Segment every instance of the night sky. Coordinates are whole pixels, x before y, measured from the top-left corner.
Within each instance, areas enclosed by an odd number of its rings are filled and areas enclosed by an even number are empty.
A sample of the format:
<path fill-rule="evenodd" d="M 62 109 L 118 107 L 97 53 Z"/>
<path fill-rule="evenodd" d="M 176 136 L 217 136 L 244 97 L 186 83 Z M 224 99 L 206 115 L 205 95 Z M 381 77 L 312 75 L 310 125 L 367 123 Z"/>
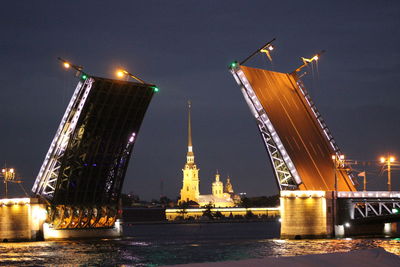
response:
<path fill-rule="evenodd" d="M 137 194 L 144 199 L 158 198 L 161 193 L 161 180 L 164 184 L 163 193 L 171 198 L 177 198 L 182 182 L 182 174 L 187 148 L 187 100 L 192 100 L 193 142 L 196 162 L 200 170 L 201 194 L 211 194 L 211 183 L 217 168 L 224 178 L 229 174 L 236 192 L 247 192 L 249 196 L 270 195 L 278 191 L 266 152 L 254 121 L 236 83 L 227 68 L 230 62 L 243 59 L 264 43 L 276 37 L 273 67 L 261 54 L 247 64 L 283 72 L 291 72 L 301 64 L 300 56 L 309 57 L 323 49 L 327 51 L 322 57 L 317 68 L 311 69 L 304 81 L 342 151 L 351 159 L 369 161 L 377 160 L 381 154 L 390 152 L 400 158 L 400 85 L 400 1 L 99 1 L 3 1 L 0 10 L 0 77 L 1 81 L 0 114 L 0 162 L 17 168 L 30 190 L 77 82 L 72 72 L 63 70 L 55 58 L 59 56 L 84 66 L 87 73 L 113 78 L 116 67 L 121 66 L 148 82 L 157 84 L 161 91 L 154 96 L 142 125 L 125 181 L 123 191 Z M 367 167 L 370 189 L 386 189 L 386 176 L 378 176 L 379 167 L 373 164 Z M 393 173 L 393 189 L 400 190 L 400 170 Z"/>

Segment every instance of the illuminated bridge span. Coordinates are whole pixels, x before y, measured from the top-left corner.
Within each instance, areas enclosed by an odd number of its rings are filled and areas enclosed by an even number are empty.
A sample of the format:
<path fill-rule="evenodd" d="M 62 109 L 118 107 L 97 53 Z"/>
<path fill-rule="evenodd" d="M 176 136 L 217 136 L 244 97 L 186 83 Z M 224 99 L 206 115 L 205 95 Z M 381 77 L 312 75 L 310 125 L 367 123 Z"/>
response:
<path fill-rule="evenodd" d="M 312 190 L 333 191 L 335 187 L 335 171 L 337 179 L 337 190 L 342 191 L 356 191 L 351 175 L 344 170 L 335 168 L 332 155 L 340 156 L 340 151 L 324 121 L 315 106 L 301 81 L 295 73 L 290 74 L 275 72 L 243 66 L 236 64 L 230 68 L 236 81 L 240 86 L 245 99 L 254 115 L 263 140 L 268 152 L 280 190 Z"/>
<path fill-rule="evenodd" d="M 348 167 L 340 160 L 341 153 L 322 117 L 315 106 L 297 73 L 306 63 L 294 72 L 289 74 L 248 67 L 235 63 L 231 65 L 230 70 L 240 87 L 244 97 L 256 121 L 273 167 L 280 194 L 281 238 L 313 238 L 340 237 L 358 235 L 395 235 L 396 231 L 392 223 L 400 220 L 400 192 L 357 192 Z"/>
<path fill-rule="evenodd" d="M 84 74 L 81 77 L 45 158 L 32 190 L 34 194 L 45 200 L 47 204 L 48 219 L 54 229 L 112 227 L 118 215 L 118 203 L 125 175 L 134 144 L 146 111 L 156 89 L 154 85 L 93 77 Z"/>

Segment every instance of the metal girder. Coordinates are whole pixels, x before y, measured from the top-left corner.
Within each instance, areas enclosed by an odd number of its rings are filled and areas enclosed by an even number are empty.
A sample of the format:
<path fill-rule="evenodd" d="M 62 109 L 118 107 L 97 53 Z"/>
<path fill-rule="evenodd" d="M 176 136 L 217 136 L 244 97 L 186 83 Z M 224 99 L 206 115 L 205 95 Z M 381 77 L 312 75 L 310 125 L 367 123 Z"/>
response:
<path fill-rule="evenodd" d="M 350 214 L 351 219 L 357 219 L 384 216 L 396 215 L 400 215 L 400 200 L 361 200 L 357 201 L 352 201 L 351 213 Z"/>
<path fill-rule="evenodd" d="M 262 106 L 253 89 L 239 66 L 236 67 L 230 69 L 230 70 L 236 81 L 241 88 L 242 93 L 251 111 L 255 118 L 262 138 L 269 155 L 270 160 L 273 167 L 278 186 L 280 190 L 296 190 L 302 182 L 292 161 L 281 141 L 280 137 L 279 137 L 266 112 Z"/>
<path fill-rule="evenodd" d="M 61 160 L 63 157 L 72 133 L 74 132 L 78 119 L 94 81 L 91 77 L 84 81 L 80 81 L 77 86 L 65 112 L 61 122 L 54 138 L 47 153 L 44 161 L 32 189 L 35 194 L 40 195 L 47 199 L 51 199 L 53 197 L 61 165 Z"/>

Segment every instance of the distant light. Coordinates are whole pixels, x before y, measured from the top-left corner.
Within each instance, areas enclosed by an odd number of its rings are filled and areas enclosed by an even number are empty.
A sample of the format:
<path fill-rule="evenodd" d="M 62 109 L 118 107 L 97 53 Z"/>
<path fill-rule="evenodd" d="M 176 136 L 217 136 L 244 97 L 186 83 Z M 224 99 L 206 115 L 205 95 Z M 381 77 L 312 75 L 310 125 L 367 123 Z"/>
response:
<path fill-rule="evenodd" d="M 116 72 L 116 76 L 120 78 L 124 77 L 125 74 L 123 70 L 119 70 Z"/>
<path fill-rule="evenodd" d="M 2 173 L 6 172 L 6 169 L 2 169 Z"/>
<path fill-rule="evenodd" d="M 65 63 L 64 61 L 63 66 L 68 69 L 69 68 L 71 67 L 70 63 L 66 62 Z"/>
<path fill-rule="evenodd" d="M 390 159 L 390 162 L 394 162 L 395 160 L 395 158 L 394 157 L 390 157 L 389 161 Z"/>
<path fill-rule="evenodd" d="M 82 74 L 81 77 L 82 80 L 85 80 L 89 77 L 85 74 Z"/>
<path fill-rule="evenodd" d="M 381 157 L 380 160 L 381 163 L 384 163 L 385 162 L 385 158 L 383 157 Z"/>
<path fill-rule="evenodd" d="M 318 60 L 319 59 L 318 55 L 315 55 L 313 58 L 313 60 Z"/>
<path fill-rule="evenodd" d="M 340 155 L 340 159 L 343 160 L 344 160 L 345 156 L 344 155 Z"/>
<path fill-rule="evenodd" d="M 157 87 L 153 87 L 153 91 L 155 92 L 159 92 L 159 88 Z"/>
<path fill-rule="evenodd" d="M 282 222 L 282 219 L 280 217 L 278 221 L 281 222 Z"/>
<path fill-rule="evenodd" d="M 132 133 L 131 137 L 129 139 L 129 143 L 132 143 L 134 141 L 136 134 L 137 133 Z"/>
<path fill-rule="evenodd" d="M 10 170 L 11 173 L 14 173 L 14 169 L 12 167 Z"/>
<path fill-rule="evenodd" d="M 268 48 L 270 51 L 274 50 L 274 46 L 273 45 L 269 45 Z"/>
<path fill-rule="evenodd" d="M 349 228 L 350 227 L 350 223 L 346 222 L 345 225 L 345 227 Z"/>
<path fill-rule="evenodd" d="M 395 214 L 399 213 L 399 209 L 395 208 L 393 208 L 392 211 L 393 214 Z"/>
<path fill-rule="evenodd" d="M 334 155 L 332 155 L 332 159 L 335 160 L 336 158 L 336 156 Z"/>
<path fill-rule="evenodd" d="M 234 68 L 238 65 L 236 61 L 235 61 L 231 63 L 230 66 L 232 68 Z"/>

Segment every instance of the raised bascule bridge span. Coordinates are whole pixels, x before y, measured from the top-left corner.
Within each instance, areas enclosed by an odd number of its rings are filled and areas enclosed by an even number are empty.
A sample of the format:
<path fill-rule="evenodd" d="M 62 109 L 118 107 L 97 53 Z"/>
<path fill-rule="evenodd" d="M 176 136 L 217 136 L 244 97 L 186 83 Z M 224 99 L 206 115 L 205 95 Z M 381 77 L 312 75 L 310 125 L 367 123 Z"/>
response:
<path fill-rule="evenodd" d="M 80 79 L 59 126 L 31 191 L 45 204 L 47 211 L 47 226 L 54 237 L 62 236 L 67 238 L 75 235 L 70 231 L 58 231 L 56 230 L 97 229 L 103 232 L 107 229 L 115 228 L 116 221 L 120 215 L 119 201 L 125 175 L 139 131 L 143 119 L 154 93 L 158 89 L 152 84 L 110 79 L 81 74 Z"/>
<path fill-rule="evenodd" d="M 356 191 L 351 175 L 342 169 L 333 167 L 332 155 L 340 155 L 340 151 L 329 130 L 302 83 L 295 73 L 290 74 L 277 72 L 237 65 L 236 67 L 231 69 L 233 75 L 240 86 L 245 99 L 249 106 L 255 118 L 274 170 L 279 190 L 310 190 L 333 191 L 335 187 L 335 171 L 337 178 L 337 188 L 341 191 Z"/>
<path fill-rule="evenodd" d="M 394 225 L 387 226 L 389 222 L 400 221 L 400 192 L 357 192 L 354 178 L 344 160 L 341 152 L 331 133 L 299 76 L 300 70 L 314 60 L 318 60 L 319 54 L 310 59 L 302 58 L 304 63 L 301 67 L 291 73 L 283 73 L 245 66 L 244 63 L 258 52 L 264 52 L 271 59 L 270 53 L 272 40 L 240 63 L 235 62 L 230 65 L 230 70 L 241 90 L 255 120 L 270 160 L 281 196 L 281 236 L 290 238 L 299 237 L 321 237 L 342 236 L 356 234 L 392 234 Z"/>

